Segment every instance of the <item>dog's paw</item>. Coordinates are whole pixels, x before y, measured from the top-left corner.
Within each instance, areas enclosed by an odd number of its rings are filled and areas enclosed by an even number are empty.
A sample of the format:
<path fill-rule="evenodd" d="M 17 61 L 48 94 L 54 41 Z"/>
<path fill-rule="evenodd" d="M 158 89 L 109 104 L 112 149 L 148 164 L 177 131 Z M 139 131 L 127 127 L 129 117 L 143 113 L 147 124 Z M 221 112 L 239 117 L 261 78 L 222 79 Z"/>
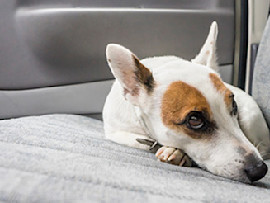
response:
<path fill-rule="evenodd" d="M 187 157 L 189 156 L 181 150 L 179 149 L 168 147 L 161 147 L 155 154 L 158 159 L 163 162 L 170 163 L 176 165 L 178 165 L 184 167 L 190 167 L 192 166 L 192 162 L 191 158 Z"/>

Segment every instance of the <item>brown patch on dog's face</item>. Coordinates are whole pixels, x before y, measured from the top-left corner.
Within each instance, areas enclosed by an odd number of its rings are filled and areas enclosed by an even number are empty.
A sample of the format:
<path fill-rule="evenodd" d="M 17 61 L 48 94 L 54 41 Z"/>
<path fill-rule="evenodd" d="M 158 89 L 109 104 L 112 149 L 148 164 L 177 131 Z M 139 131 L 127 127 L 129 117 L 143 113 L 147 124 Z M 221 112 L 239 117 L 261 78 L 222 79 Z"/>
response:
<path fill-rule="evenodd" d="M 135 55 L 132 55 L 134 59 L 135 64 L 137 68 L 137 70 L 135 72 L 136 79 L 142 84 L 143 84 L 146 89 L 148 92 L 152 92 L 154 87 L 154 79 L 152 74 L 149 69 L 144 66 Z"/>
<path fill-rule="evenodd" d="M 210 80 L 211 80 L 217 90 L 218 91 L 222 93 L 224 93 L 224 100 L 226 105 L 229 110 L 232 105 L 233 99 L 234 96 L 232 92 L 227 88 L 226 87 L 219 77 L 215 74 L 214 73 L 210 73 L 209 76 L 210 76 Z"/>
<path fill-rule="evenodd" d="M 212 112 L 211 114 L 210 106 L 207 101 L 205 97 L 196 88 L 191 86 L 184 82 L 178 81 L 179 82 L 174 82 L 169 86 L 167 90 L 164 94 L 162 102 L 162 116 L 163 124 L 169 128 L 177 131 L 182 132 L 196 139 L 200 138 L 206 134 L 210 134 L 214 128 L 214 122 L 211 122 Z M 187 122 L 189 122 L 190 115 L 195 113 L 199 115 L 204 121 L 208 126 L 204 126 L 204 130 L 198 129 L 195 130 L 190 128 Z"/>

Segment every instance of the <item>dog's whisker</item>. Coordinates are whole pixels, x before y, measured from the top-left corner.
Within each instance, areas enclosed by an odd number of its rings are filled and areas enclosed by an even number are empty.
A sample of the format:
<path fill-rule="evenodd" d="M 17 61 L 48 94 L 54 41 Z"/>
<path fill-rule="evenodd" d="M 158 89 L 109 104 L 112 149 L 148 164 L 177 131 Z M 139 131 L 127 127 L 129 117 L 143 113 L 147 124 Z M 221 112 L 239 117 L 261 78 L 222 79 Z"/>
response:
<path fill-rule="evenodd" d="M 259 148 L 263 141 L 262 141 L 258 143 L 255 147 L 259 150 Z"/>
<path fill-rule="evenodd" d="M 267 155 L 270 155 L 270 153 L 262 153 L 261 156 L 263 157 Z"/>

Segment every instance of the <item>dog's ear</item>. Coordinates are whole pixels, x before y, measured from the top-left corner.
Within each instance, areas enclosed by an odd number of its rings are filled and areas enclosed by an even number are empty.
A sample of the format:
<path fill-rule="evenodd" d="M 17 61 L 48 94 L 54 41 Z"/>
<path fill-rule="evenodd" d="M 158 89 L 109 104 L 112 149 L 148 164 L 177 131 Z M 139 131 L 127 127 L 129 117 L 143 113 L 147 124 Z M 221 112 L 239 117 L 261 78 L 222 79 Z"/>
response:
<path fill-rule="evenodd" d="M 204 44 L 201 49 L 200 53 L 194 59 L 190 60 L 194 63 L 201 64 L 211 68 L 218 72 L 218 65 L 216 61 L 217 60 L 216 51 L 216 43 L 218 32 L 218 27 L 216 21 L 212 22 L 208 36 Z"/>
<path fill-rule="evenodd" d="M 115 78 L 119 81 L 124 91 L 123 91 L 125 98 L 129 100 L 133 105 L 139 105 L 139 95 L 142 95 L 142 93 L 148 94 L 152 92 L 154 87 L 154 79 L 150 70 L 143 65 L 136 56 L 129 50 L 120 45 L 116 44 L 108 44 L 106 48 L 106 53 L 107 61 Z"/>

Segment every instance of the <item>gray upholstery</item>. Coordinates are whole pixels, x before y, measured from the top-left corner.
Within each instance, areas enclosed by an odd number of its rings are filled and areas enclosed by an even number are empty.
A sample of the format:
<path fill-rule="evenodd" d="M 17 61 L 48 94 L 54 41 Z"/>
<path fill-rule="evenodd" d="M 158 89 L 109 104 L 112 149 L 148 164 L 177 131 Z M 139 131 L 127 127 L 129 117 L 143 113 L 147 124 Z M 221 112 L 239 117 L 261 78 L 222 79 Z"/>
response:
<path fill-rule="evenodd" d="M 0 201 L 17 202 L 84 202 L 121 202 L 240 202 L 264 202 L 269 201 L 270 193 L 270 173 L 266 177 L 252 186 L 242 183 L 215 176 L 198 168 L 183 168 L 164 163 L 158 162 L 152 153 L 119 145 L 104 139 L 102 122 L 82 116 L 68 115 L 46 115 L 48 116 L 26 117 L 12 120 L 0 121 Z M 266 162 L 270 167 L 270 161 Z"/>
<path fill-rule="evenodd" d="M 252 92 L 253 96 L 262 110 L 268 123 L 268 126 L 270 126 L 270 18 L 269 18 L 261 41 L 260 43 L 256 61 L 254 66 L 254 70 L 253 83 Z"/>

